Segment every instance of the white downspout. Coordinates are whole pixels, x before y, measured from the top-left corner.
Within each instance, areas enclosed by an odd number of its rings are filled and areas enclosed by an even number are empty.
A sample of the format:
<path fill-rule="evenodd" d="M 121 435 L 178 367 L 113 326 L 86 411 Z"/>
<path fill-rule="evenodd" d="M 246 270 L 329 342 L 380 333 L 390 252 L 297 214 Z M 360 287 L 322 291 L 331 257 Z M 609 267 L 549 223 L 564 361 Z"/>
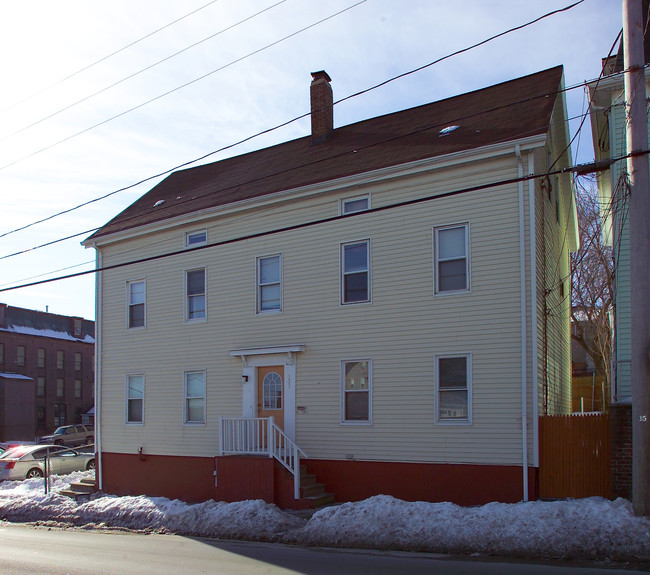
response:
<path fill-rule="evenodd" d="M 539 449 L 538 440 L 539 434 L 538 415 L 538 359 L 537 304 L 537 279 L 536 268 L 537 264 L 536 257 L 536 225 L 535 221 L 536 217 L 535 208 L 535 183 L 533 179 L 529 179 L 529 223 L 531 266 L 530 294 L 531 302 L 531 335 L 532 405 L 533 451 L 533 466 L 538 467 L 539 463 Z M 534 157 L 532 151 L 528 155 L 528 170 L 529 174 L 534 173 Z"/>
<path fill-rule="evenodd" d="M 101 396 L 102 360 L 102 340 L 101 329 L 103 324 L 102 317 L 102 297 L 103 293 L 102 284 L 102 272 L 96 272 L 95 277 L 96 286 L 95 287 L 96 294 L 95 311 L 95 451 L 98 456 L 99 461 L 95 468 L 100 472 L 97 474 L 98 490 L 103 491 L 103 477 L 101 429 Z M 101 252 L 95 244 L 96 254 L 96 269 L 101 269 L 103 260 Z"/>
<path fill-rule="evenodd" d="M 518 182 L 519 214 L 520 281 L 520 305 L 521 327 L 521 398 L 522 446 L 523 493 L 523 501 L 528 501 L 529 497 L 528 490 L 528 467 L 527 406 L 527 335 L 526 330 L 527 326 L 526 317 L 526 266 L 525 233 L 524 185 L 523 179 L 523 162 L 519 144 L 514 147 L 517 158 Z"/>

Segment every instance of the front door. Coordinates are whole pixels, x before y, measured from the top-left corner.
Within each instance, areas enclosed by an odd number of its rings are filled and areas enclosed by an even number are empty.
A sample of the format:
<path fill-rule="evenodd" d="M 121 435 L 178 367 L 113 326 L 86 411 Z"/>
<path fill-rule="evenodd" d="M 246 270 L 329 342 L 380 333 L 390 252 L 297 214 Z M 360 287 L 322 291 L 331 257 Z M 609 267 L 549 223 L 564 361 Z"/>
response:
<path fill-rule="evenodd" d="M 264 418 L 273 417 L 275 423 L 280 429 L 284 429 L 284 366 L 266 366 L 257 368 L 257 417 Z"/>

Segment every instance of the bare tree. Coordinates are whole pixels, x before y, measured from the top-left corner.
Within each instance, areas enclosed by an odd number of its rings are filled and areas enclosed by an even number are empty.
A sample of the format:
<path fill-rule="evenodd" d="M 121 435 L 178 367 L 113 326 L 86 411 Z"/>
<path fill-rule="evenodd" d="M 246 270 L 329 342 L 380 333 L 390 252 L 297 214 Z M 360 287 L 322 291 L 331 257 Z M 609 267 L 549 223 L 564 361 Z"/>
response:
<path fill-rule="evenodd" d="M 614 268 L 612 248 L 604 243 L 601 226 L 601 217 L 595 182 L 589 179 L 586 186 L 579 183 L 582 178 L 576 181 L 576 202 L 580 242 L 580 249 L 571 256 L 572 293 L 571 317 L 573 325 L 572 337 L 593 360 L 596 371 L 605 374 L 607 388 L 609 388 L 611 375 L 610 371 L 612 352 L 612 327 L 610 319 L 614 301 Z"/>

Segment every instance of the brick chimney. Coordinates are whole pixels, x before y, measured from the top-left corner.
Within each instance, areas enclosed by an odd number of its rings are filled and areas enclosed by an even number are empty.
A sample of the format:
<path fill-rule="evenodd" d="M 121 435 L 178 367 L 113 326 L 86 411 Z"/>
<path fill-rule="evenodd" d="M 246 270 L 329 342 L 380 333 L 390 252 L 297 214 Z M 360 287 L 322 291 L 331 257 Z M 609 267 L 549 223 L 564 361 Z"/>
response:
<path fill-rule="evenodd" d="M 313 79 L 310 86 L 311 115 L 312 143 L 317 144 L 324 142 L 329 136 L 333 130 L 333 92 L 330 84 L 331 79 L 325 71 L 320 71 L 311 73 Z"/>
<path fill-rule="evenodd" d="M 7 328 L 7 319 L 6 314 L 7 308 L 7 304 L 3 303 L 0 303 L 0 328 Z"/>

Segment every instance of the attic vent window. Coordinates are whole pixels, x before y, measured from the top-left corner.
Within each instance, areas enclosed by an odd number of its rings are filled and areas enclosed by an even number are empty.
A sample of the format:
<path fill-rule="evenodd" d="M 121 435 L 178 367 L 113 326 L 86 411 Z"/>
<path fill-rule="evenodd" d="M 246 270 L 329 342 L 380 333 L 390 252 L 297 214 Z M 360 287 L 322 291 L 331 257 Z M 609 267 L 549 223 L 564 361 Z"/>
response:
<path fill-rule="evenodd" d="M 159 200 L 156 202 L 155 203 L 153 207 L 157 207 L 163 204 L 165 200 Z"/>
<path fill-rule="evenodd" d="M 458 129 L 460 127 L 457 125 L 453 125 L 445 127 L 441 131 L 440 129 L 439 136 L 441 137 L 449 135 L 452 132 Z"/>

